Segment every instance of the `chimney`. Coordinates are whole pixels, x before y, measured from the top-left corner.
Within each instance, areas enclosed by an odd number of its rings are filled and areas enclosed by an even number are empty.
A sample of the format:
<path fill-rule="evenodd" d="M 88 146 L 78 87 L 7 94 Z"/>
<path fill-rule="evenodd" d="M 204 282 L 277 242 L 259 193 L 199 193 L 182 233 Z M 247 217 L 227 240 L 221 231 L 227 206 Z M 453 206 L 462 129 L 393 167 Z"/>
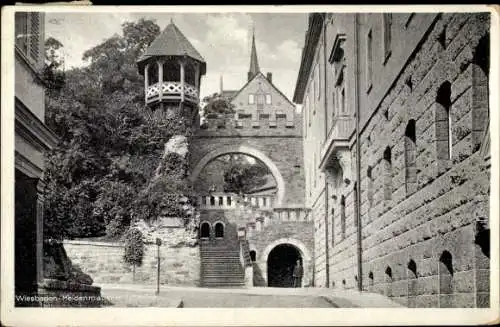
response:
<path fill-rule="evenodd" d="M 269 72 L 267 74 L 267 79 L 271 84 L 272 82 L 272 74 L 273 73 Z"/>
<path fill-rule="evenodd" d="M 223 77 L 221 74 L 220 79 L 220 94 L 222 97 L 223 91 Z"/>

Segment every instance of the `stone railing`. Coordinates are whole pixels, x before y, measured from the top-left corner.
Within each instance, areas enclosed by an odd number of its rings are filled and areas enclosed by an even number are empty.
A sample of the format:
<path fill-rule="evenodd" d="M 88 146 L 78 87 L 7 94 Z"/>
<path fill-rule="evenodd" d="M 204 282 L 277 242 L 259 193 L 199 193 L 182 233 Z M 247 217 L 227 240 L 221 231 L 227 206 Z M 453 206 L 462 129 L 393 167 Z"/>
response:
<path fill-rule="evenodd" d="M 161 83 L 156 83 L 148 86 L 146 90 L 146 102 L 151 102 L 160 100 L 164 99 L 171 100 L 177 100 L 181 99 L 183 91 L 181 82 L 175 81 L 165 81 Z M 199 99 L 198 91 L 195 86 L 189 85 L 191 84 L 184 83 L 184 92 L 185 100 L 190 101 L 194 103 L 198 103 Z"/>
<path fill-rule="evenodd" d="M 274 200 L 272 196 L 252 196 L 246 195 L 241 197 L 235 194 L 227 193 L 214 193 L 207 195 L 199 196 L 198 201 L 198 209 L 235 209 L 239 201 L 244 201 L 244 202 L 253 206 L 265 209 L 271 209 L 273 206 Z"/>
<path fill-rule="evenodd" d="M 246 240 L 241 239 L 239 243 L 240 247 L 240 262 L 241 266 L 244 271 L 244 275 L 245 287 L 249 287 L 253 286 L 253 267 L 250 255 L 249 245 L 247 240 Z"/>

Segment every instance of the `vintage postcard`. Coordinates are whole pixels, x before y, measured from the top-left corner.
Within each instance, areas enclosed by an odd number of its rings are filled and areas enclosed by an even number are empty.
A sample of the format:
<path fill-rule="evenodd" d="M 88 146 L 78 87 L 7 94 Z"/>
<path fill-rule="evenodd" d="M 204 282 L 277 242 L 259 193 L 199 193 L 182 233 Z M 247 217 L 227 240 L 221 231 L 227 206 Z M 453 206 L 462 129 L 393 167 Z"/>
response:
<path fill-rule="evenodd" d="M 483 324 L 497 322 L 499 309 L 498 232 L 498 139 L 499 15 L 493 6 L 365 6 L 178 6 L 174 7 L 21 5 L 2 9 L 2 323 L 7 326 L 51 325 L 238 325 Z"/>

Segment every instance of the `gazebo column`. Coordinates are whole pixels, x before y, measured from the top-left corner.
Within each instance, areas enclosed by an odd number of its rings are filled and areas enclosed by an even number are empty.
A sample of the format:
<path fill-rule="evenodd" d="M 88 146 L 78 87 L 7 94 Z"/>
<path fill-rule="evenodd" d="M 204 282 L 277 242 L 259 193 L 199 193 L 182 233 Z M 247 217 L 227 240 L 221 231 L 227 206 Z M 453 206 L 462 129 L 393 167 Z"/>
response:
<path fill-rule="evenodd" d="M 181 102 L 184 102 L 185 94 L 185 66 L 184 68 L 185 62 L 186 61 L 182 60 L 180 62 L 180 73 L 181 91 Z"/>
<path fill-rule="evenodd" d="M 159 71 L 158 76 L 159 95 L 159 100 L 162 101 L 163 97 L 163 62 L 159 60 L 157 63 Z"/>
<path fill-rule="evenodd" d="M 199 81 L 200 71 L 200 64 L 197 62 L 195 65 L 195 74 L 194 78 L 195 84 L 195 88 L 198 94 L 197 98 L 197 102 L 199 102 L 200 87 L 199 85 L 200 79 Z"/>
<path fill-rule="evenodd" d="M 146 64 L 144 72 L 144 81 L 145 99 L 146 104 L 147 102 L 147 96 L 149 84 L 149 64 L 150 63 Z"/>

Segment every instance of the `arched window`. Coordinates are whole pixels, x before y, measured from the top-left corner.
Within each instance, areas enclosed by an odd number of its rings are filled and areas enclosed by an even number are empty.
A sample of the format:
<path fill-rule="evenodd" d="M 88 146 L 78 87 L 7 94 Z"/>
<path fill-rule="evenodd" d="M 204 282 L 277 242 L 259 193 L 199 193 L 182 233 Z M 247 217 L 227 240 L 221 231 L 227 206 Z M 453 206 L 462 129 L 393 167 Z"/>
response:
<path fill-rule="evenodd" d="M 373 182 L 372 171 L 372 167 L 368 165 L 367 172 L 368 183 L 367 188 L 367 196 L 370 207 L 372 206 L 373 202 Z"/>
<path fill-rule="evenodd" d="M 436 148 L 437 154 L 437 158 L 446 160 L 451 159 L 452 151 L 451 122 L 451 116 L 450 112 L 451 106 L 451 86 L 450 82 L 446 81 L 438 89 L 436 98 L 435 117 Z"/>
<path fill-rule="evenodd" d="M 210 236 L 210 224 L 207 222 L 202 222 L 200 225 L 200 237 L 203 238 L 209 238 Z"/>
<path fill-rule="evenodd" d="M 215 236 L 216 238 L 220 238 L 224 237 L 224 224 L 221 222 L 217 222 L 214 227 L 215 231 Z"/>
<path fill-rule="evenodd" d="M 408 297 L 411 298 L 416 296 L 417 294 L 417 267 L 415 261 L 411 258 L 407 266 L 407 270 L 408 292 Z M 414 303 L 413 299 L 408 301 L 409 306 L 414 307 Z M 412 305 L 409 304 L 411 303 Z"/>
<path fill-rule="evenodd" d="M 385 293 L 386 296 L 391 297 L 392 295 L 392 287 L 393 277 L 392 270 L 390 266 L 387 266 L 385 272 L 385 280 L 386 284 Z"/>
<path fill-rule="evenodd" d="M 472 86 L 473 90 L 472 109 L 472 139 L 474 146 L 474 150 L 478 150 L 484 137 L 484 132 L 488 125 L 489 109 L 489 86 L 490 40 L 489 33 L 481 38 L 474 50 L 472 62 Z"/>
<path fill-rule="evenodd" d="M 440 294 L 453 294 L 453 286 L 452 282 L 453 278 L 453 264 L 452 255 L 447 251 L 443 251 L 439 259 L 439 265 L 438 269 L 439 279 L 439 286 Z"/>
<path fill-rule="evenodd" d="M 373 272 L 370 271 L 368 275 L 369 285 L 369 290 L 371 291 L 373 290 L 374 282 L 374 277 Z"/>
<path fill-rule="evenodd" d="M 341 229 L 341 238 L 342 240 L 345 239 L 346 233 L 346 224 L 345 219 L 346 221 L 345 212 L 345 199 L 344 195 L 341 196 L 340 207 L 340 211 Z"/>
<path fill-rule="evenodd" d="M 387 146 L 383 154 L 384 176 L 384 200 L 390 200 L 392 196 L 392 160 L 391 147 Z"/>
<path fill-rule="evenodd" d="M 256 260 L 256 252 L 257 251 L 254 250 L 250 251 L 250 257 L 252 262 L 255 262 Z"/>
<path fill-rule="evenodd" d="M 406 191 L 406 195 L 409 196 L 415 192 L 417 183 L 416 162 L 416 141 L 415 120 L 411 119 L 408 123 L 406 127 L 405 134 L 405 139 L 404 143 L 405 147 L 405 171 Z"/>

